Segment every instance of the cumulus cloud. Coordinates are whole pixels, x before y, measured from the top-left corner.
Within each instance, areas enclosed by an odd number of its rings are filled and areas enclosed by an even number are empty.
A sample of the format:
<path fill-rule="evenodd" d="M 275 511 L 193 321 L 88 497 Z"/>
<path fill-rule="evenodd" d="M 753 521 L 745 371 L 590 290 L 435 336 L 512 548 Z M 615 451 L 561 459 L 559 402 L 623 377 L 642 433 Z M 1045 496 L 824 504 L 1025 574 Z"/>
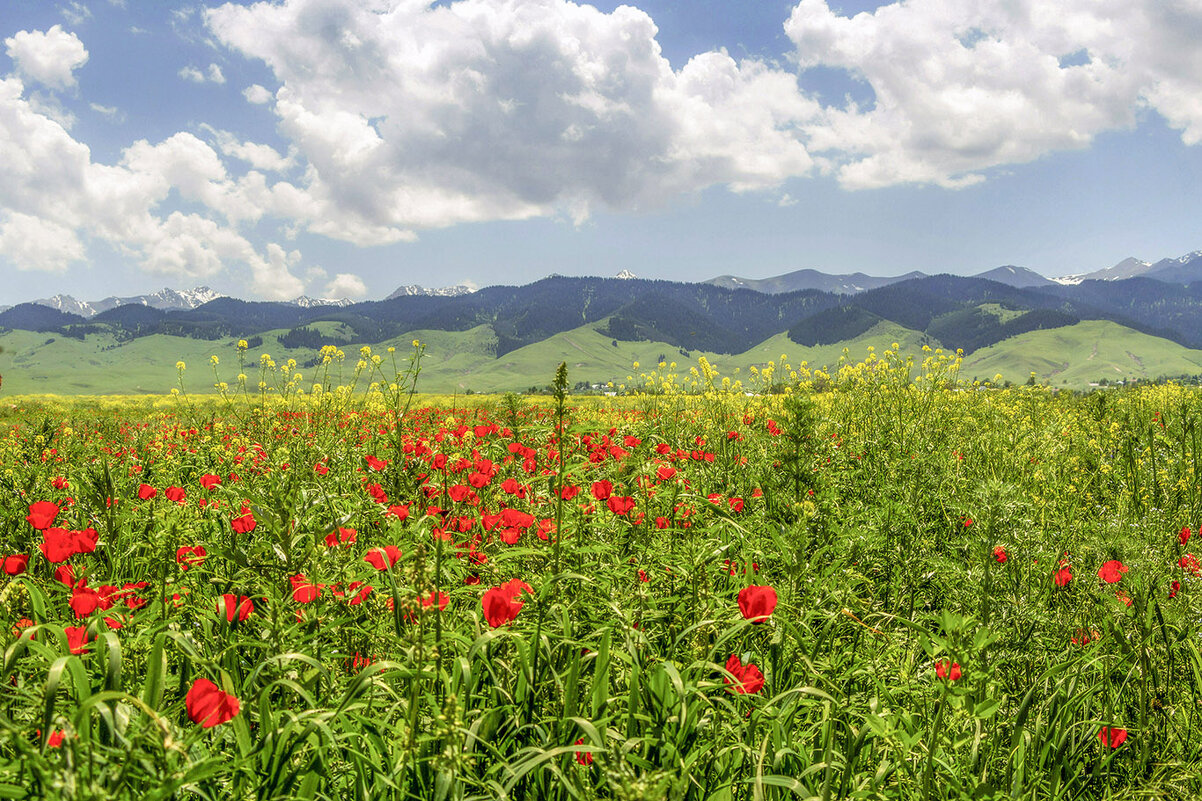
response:
<path fill-rule="evenodd" d="M 675 71 L 661 55 L 654 21 L 638 8 L 623 5 L 610 14 L 562 0 L 464 0 L 444 6 L 418 0 L 366 4 L 352 0 L 283 0 L 277 3 L 227 4 L 205 11 L 205 21 L 219 43 L 267 65 L 282 88 L 274 95 L 280 131 L 294 143 L 308 170 L 303 180 L 276 198 L 309 230 L 362 244 L 397 241 L 421 229 L 470 221 L 566 215 L 581 221 L 597 208 L 639 209 L 716 184 L 740 191 L 774 188 L 788 178 L 830 171 L 849 189 L 922 182 L 953 188 L 980 182 L 993 167 L 1031 161 L 1053 151 L 1088 147 L 1101 132 L 1132 127 L 1147 108 L 1162 114 L 1188 144 L 1202 143 L 1202 11 L 1196 0 L 909 0 L 848 17 L 832 10 L 828 0 L 800 0 L 783 26 L 796 47 L 791 68 L 714 51 L 699 54 Z M 815 66 L 843 71 L 871 86 L 874 102 L 828 105 L 797 89 L 797 72 Z M 271 92 L 256 86 L 245 93 L 251 102 L 270 102 Z"/>
<path fill-rule="evenodd" d="M 8 213 L 0 217 L 0 253 L 4 253 L 18 269 L 28 270 L 33 269 L 50 272 L 63 272 L 74 262 L 81 261 L 85 255 L 85 249 L 74 230 L 47 219 L 20 213 Z"/>
<path fill-rule="evenodd" d="M 358 275 L 347 273 L 338 273 L 326 286 L 323 292 L 323 297 L 335 299 L 359 299 L 367 296 L 367 289 L 363 280 Z"/>
<path fill-rule="evenodd" d="M 65 89 L 76 85 L 74 71 L 88 61 L 89 54 L 80 39 L 73 33 L 63 31 L 61 25 L 55 25 L 47 31 L 21 31 L 4 40 L 7 54 L 15 63 L 18 74 L 29 80 L 36 81 L 52 89 Z"/>
<path fill-rule="evenodd" d="M 286 170 L 295 164 L 292 156 L 284 156 L 269 145 L 241 141 L 233 132 L 218 129 L 203 123 L 200 128 L 212 136 L 218 149 L 222 154 L 245 162 L 255 169 L 270 172 Z"/>
<path fill-rule="evenodd" d="M 253 84 L 243 90 L 243 96 L 249 103 L 259 105 L 269 103 L 274 95 L 266 88 L 258 84 Z"/>
<path fill-rule="evenodd" d="M 635 209 L 661 205 L 676 195 L 723 183 L 738 191 L 776 187 L 787 177 L 806 174 L 813 164 L 796 128 L 821 110 L 798 92 L 795 76 L 751 59 L 737 60 L 722 52 L 703 53 L 675 72 L 661 53 L 653 20 L 641 10 L 625 5 L 608 14 L 564 0 L 466 0 L 438 8 L 421 1 L 367 4 L 348 0 L 288 0 L 280 4 L 226 5 L 206 11 L 206 23 L 219 42 L 270 67 L 281 87 L 275 96 L 280 131 L 293 142 L 308 167 L 302 182 L 276 194 L 272 212 L 292 214 L 311 231 L 365 245 L 411 238 L 416 230 L 481 220 L 515 219 L 562 214 L 583 220 L 594 208 Z"/>
<path fill-rule="evenodd" d="M 1005 3 L 974 0 L 908 0 L 847 18 L 831 9 L 827 0 L 800 0 L 785 26 L 802 68 L 820 66 L 844 69 L 869 84 L 877 97 L 873 108 L 828 109 L 805 129 L 811 151 L 829 159 L 843 184 L 856 189 L 912 182 L 957 187 L 984 180 L 980 171 L 999 165 L 1028 162 L 1052 151 L 1087 147 L 1100 132 L 1134 126 L 1143 107 L 1154 109 L 1180 130 L 1187 145 L 1202 142 L 1202 52 L 1195 45 L 1202 33 L 1202 7 L 1192 0 L 1011 0 Z"/>
<path fill-rule="evenodd" d="M 0 253 L 5 261 L 20 269 L 58 271 L 85 257 L 84 239 L 108 243 L 149 271 L 181 278 L 206 278 L 238 265 L 250 272 L 252 289 L 261 296 L 277 299 L 297 296 L 304 286 L 293 273 L 301 255 L 271 242 L 261 251 L 239 231 L 239 226 L 260 219 L 261 194 L 271 195 L 262 174 L 253 170 L 238 180 L 231 179 L 217 151 L 190 133 L 179 133 L 155 144 L 141 139 L 125 149 L 118 164 L 93 163 L 89 149 L 31 102 L 19 77 L 0 78 L 0 142 L 5 142 L 5 158 L 0 160 Z M 169 210 L 168 201 L 174 195 L 197 210 L 191 211 Z"/>

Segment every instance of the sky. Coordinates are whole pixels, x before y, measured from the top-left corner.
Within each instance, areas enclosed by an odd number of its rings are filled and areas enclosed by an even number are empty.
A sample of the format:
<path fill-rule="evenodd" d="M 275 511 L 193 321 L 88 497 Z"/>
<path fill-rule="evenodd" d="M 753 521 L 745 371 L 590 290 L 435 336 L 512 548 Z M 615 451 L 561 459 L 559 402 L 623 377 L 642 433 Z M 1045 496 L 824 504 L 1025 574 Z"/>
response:
<path fill-rule="evenodd" d="M 800 269 L 894 275 L 914 270 L 972 275 L 1009 263 L 1054 276 L 1097 270 L 1131 256 L 1152 261 L 1202 249 L 1202 4 L 1197 0 L 740 0 L 636 0 L 634 5 L 537 0 L 282 0 L 254 3 L 182 3 L 133 0 L 0 0 L 0 304 L 65 293 L 85 301 L 202 285 L 246 299 L 383 298 L 401 285 L 522 284 L 553 274 L 703 280 L 726 273 L 759 279 Z"/>

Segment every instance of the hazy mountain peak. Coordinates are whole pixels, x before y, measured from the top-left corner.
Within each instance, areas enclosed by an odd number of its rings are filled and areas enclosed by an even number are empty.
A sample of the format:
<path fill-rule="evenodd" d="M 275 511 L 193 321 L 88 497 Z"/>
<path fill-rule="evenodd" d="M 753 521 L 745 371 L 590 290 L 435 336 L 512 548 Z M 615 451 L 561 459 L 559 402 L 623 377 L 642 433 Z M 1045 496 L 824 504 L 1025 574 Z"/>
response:
<path fill-rule="evenodd" d="M 384 299 L 389 300 L 400 297 L 421 296 L 430 296 L 453 297 L 474 293 L 479 288 L 469 281 L 464 283 L 452 286 L 437 288 L 429 288 L 418 285 L 405 285 L 400 287 Z"/>
<path fill-rule="evenodd" d="M 884 277 L 867 275 L 861 272 L 849 274 L 829 274 L 806 268 L 782 275 L 761 279 L 753 279 L 730 275 L 723 275 L 703 282 L 727 289 L 747 289 L 768 294 L 775 294 L 806 290 L 816 290 L 849 295 L 916 278 L 926 277 L 924 273 L 913 271 L 904 275 Z"/>
<path fill-rule="evenodd" d="M 613 277 L 624 280 L 636 279 L 638 276 L 629 270 L 627 269 L 623 269 Z"/>
<path fill-rule="evenodd" d="M 1038 273 L 1024 267 L 1012 265 L 1004 265 L 979 274 L 975 277 L 1009 285 L 1018 288 L 1024 288 L 1051 285 L 1055 282 Z"/>
<path fill-rule="evenodd" d="M 324 306 L 331 306 L 342 307 L 351 305 L 355 302 L 346 298 L 337 299 L 329 298 L 313 298 L 303 294 L 287 303 L 304 308 L 310 308 Z"/>

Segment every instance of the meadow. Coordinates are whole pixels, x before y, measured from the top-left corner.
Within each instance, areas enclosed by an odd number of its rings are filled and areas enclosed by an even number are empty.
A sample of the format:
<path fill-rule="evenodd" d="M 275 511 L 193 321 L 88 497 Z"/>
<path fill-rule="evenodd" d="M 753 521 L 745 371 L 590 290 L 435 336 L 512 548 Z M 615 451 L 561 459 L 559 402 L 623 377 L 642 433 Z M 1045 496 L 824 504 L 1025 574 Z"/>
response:
<path fill-rule="evenodd" d="M 363 351 L 354 365 L 332 348 L 313 376 L 240 350 L 216 361 L 218 395 L 128 399 L 13 398 L 0 405 L 0 617 L 0 797 L 270 799 L 1182 798 L 1202 794 L 1201 562 L 1193 554 L 1202 513 L 1199 473 L 1202 395 L 1172 384 L 1077 396 L 1037 386 L 995 390 L 959 379 L 960 359 L 934 351 L 907 358 L 891 348 L 826 373 L 776 362 L 734 382 L 705 361 L 674 376 L 669 364 L 644 370 L 636 396 L 573 398 L 568 370 L 549 369 L 550 397 L 419 395 L 422 346 L 407 353 Z M 241 362 L 223 383 L 221 360 Z"/>

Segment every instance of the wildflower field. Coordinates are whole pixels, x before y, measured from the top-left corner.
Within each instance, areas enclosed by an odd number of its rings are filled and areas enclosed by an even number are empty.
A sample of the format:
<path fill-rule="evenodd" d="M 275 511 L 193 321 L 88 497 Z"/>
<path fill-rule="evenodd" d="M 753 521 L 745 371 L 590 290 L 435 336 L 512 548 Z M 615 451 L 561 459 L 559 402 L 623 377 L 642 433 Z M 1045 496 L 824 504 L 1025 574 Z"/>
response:
<path fill-rule="evenodd" d="M 957 381 L 954 359 L 908 364 L 889 352 L 831 375 L 760 376 L 776 393 L 748 394 L 702 367 L 696 393 L 666 375 L 646 377 L 647 393 L 626 398 L 572 398 L 561 370 L 551 397 L 432 398 L 413 393 L 420 348 L 398 366 L 365 357 L 359 369 L 376 377 L 367 393 L 331 389 L 330 370 L 305 394 L 289 365 L 278 382 L 238 393 L 141 401 L 22 399 L 0 406 L 0 617 L 0 797 L 270 799 L 1178 798 L 1202 795 L 1202 563 L 1191 553 L 1202 512 L 1198 465 L 1202 395 L 1173 385 L 1078 397 L 1037 387 L 991 390 Z"/>

